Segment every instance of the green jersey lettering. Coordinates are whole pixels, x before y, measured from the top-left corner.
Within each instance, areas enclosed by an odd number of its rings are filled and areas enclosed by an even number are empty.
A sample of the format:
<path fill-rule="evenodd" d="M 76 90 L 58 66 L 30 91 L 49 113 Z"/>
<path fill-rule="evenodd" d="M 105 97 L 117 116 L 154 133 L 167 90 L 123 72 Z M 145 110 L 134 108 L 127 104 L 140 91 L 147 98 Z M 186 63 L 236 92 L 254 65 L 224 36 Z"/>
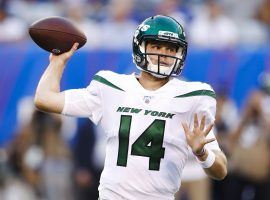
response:
<path fill-rule="evenodd" d="M 166 113 L 168 114 L 164 117 L 167 118 L 171 118 L 176 114 Z"/>
<path fill-rule="evenodd" d="M 126 108 L 124 107 L 118 107 L 117 112 L 124 112 L 122 111 Z"/>
<path fill-rule="evenodd" d="M 127 107 L 122 111 L 125 112 L 129 112 L 131 108 Z"/>
<path fill-rule="evenodd" d="M 153 111 L 150 110 L 145 110 L 144 116 L 145 115 L 147 115 L 151 112 Z"/>
<path fill-rule="evenodd" d="M 135 113 L 137 114 L 143 109 L 131 108 L 131 109 L 131 113 Z"/>
<path fill-rule="evenodd" d="M 161 120 L 155 119 L 150 125 L 137 139 L 132 145 L 131 151 L 131 155 L 149 157 L 149 170 L 159 170 L 160 166 L 161 158 L 164 158 L 165 152 L 165 148 L 161 145 L 163 145 L 163 141 L 165 128 L 165 120 Z M 129 139 L 132 116 L 122 115 L 120 120 L 119 137 L 119 147 L 118 152 L 117 165 L 120 166 L 126 167 L 127 163 L 129 143 Z"/>

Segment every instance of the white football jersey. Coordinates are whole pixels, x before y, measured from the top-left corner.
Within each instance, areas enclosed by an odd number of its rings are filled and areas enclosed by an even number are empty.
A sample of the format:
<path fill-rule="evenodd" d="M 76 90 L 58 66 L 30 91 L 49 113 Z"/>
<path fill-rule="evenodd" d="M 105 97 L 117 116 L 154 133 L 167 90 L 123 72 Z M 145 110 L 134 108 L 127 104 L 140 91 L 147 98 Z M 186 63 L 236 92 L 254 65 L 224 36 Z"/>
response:
<path fill-rule="evenodd" d="M 216 109 L 215 94 L 211 87 L 207 84 L 199 82 L 188 82 L 182 81 L 176 78 L 171 78 L 164 86 L 154 91 L 145 90 L 138 81 L 135 74 L 127 75 L 123 75 L 108 71 L 101 71 L 96 74 L 88 87 L 83 89 L 67 90 L 65 93 L 65 105 L 63 110 L 63 114 L 80 117 L 89 117 L 95 124 L 100 123 L 106 134 L 107 139 L 105 165 L 101 176 L 99 190 L 101 200 L 114 200 L 123 199 L 136 200 L 140 199 L 149 200 L 170 200 L 174 199 L 174 195 L 178 190 L 180 186 L 181 173 L 186 162 L 188 154 L 188 147 L 181 122 L 186 122 L 192 127 L 195 113 L 198 113 L 199 119 L 206 114 L 207 124 L 213 123 Z M 206 145 L 211 149 L 220 149 L 216 141 Z M 214 134 L 212 132 L 207 136 L 213 138 Z"/>

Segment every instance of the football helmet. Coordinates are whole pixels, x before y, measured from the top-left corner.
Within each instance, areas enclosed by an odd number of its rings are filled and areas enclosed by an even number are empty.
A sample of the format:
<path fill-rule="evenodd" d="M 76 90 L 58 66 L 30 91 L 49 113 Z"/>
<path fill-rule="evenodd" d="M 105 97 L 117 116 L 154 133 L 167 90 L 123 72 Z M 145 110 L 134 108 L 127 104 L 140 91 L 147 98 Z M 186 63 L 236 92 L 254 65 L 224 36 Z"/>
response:
<path fill-rule="evenodd" d="M 188 45 L 185 37 L 185 33 L 183 28 L 180 23 L 173 18 L 168 16 L 158 15 L 148 18 L 139 25 L 136 30 L 133 37 L 133 61 L 136 65 L 138 69 L 148 72 L 157 77 L 162 78 L 170 76 L 176 76 L 180 75 L 183 69 L 184 64 L 187 52 Z M 173 56 L 162 54 L 146 53 L 146 43 L 152 41 L 156 41 L 167 42 L 173 44 L 177 46 L 177 52 L 175 56 Z M 164 66 L 160 61 L 162 57 L 169 57 L 175 60 L 171 66 Z M 153 55 L 157 56 L 157 64 L 153 64 L 148 55 Z"/>

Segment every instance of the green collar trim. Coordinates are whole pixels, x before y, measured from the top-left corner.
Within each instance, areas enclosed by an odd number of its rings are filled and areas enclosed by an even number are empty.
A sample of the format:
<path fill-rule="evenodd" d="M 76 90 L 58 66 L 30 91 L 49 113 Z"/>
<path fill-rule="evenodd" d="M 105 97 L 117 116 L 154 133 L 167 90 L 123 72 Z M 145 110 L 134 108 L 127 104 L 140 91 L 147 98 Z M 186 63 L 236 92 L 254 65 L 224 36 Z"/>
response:
<path fill-rule="evenodd" d="M 106 85 L 119 90 L 124 91 L 124 90 L 118 87 L 110 82 L 104 78 L 98 75 L 95 75 L 93 78 L 93 80 L 95 80 Z"/>
<path fill-rule="evenodd" d="M 182 98 L 194 96 L 209 96 L 215 98 L 216 98 L 216 95 L 214 91 L 208 90 L 198 90 L 194 91 L 184 94 L 177 96 L 173 97 L 176 98 Z"/>

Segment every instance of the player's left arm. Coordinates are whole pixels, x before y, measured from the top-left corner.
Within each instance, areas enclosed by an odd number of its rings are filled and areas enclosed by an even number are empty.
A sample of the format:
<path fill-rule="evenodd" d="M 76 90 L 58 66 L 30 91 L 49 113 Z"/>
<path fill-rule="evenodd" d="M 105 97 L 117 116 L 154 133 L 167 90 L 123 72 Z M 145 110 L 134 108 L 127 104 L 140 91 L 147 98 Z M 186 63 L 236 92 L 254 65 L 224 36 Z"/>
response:
<path fill-rule="evenodd" d="M 182 123 L 186 136 L 188 145 L 190 146 L 198 161 L 204 169 L 207 174 L 211 177 L 215 179 L 221 180 L 224 179 L 227 174 L 227 161 L 226 157 L 222 151 L 218 149 L 214 150 L 206 147 L 207 145 L 208 144 L 215 141 L 215 137 L 207 138 L 207 136 L 213 127 L 214 124 L 210 124 L 208 127 L 205 126 L 206 116 L 204 115 L 199 123 L 198 119 L 198 115 L 196 114 L 195 113 L 194 120 L 194 126 L 192 131 L 188 126 L 186 122 Z"/>
<path fill-rule="evenodd" d="M 201 95 L 197 97 L 197 101 L 194 105 L 194 107 L 191 113 L 190 117 L 187 122 L 182 123 L 183 128 L 186 135 L 188 145 L 190 146 L 193 152 L 196 156 L 198 161 L 204 169 L 207 174 L 211 177 L 218 180 L 224 179 L 227 174 L 227 161 L 226 157 L 219 147 L 212 129 L 214 125 L 215 118 L 216 112 L 216 103 L 215 94 L 211 87 L 207 84 L 203 84 L 204 89 Z"/>

